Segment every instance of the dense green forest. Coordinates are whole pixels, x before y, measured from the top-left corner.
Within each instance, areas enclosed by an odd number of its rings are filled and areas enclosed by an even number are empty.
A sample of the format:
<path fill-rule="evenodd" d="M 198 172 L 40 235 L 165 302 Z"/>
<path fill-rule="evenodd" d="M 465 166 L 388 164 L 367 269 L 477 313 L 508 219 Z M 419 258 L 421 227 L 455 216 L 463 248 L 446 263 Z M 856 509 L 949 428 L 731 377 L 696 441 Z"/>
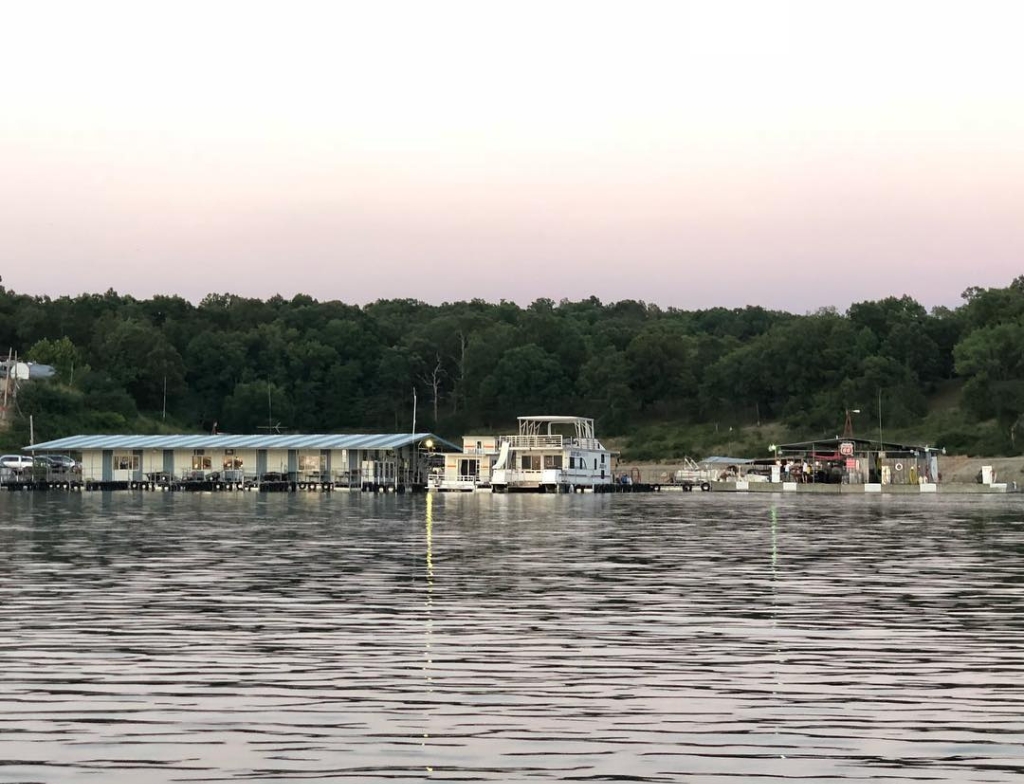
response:
<path fill-rule="evenodd" d="M 196 305 L 173 295 L 141 300 L 113 292 L 56 298 L 28 296 L 0 288 L 0 350 L 57 368 L 56 379 L 22 384 L 9 429 L 0 435 L 5 450 L 28 445 L 31 414 L 36 442 L 83 432 L 256 432 L 264 426 L 299 432 L 400 432 L 412 427 L 413 389 L 418 397 L 417 428 L 456 438 L 465 432 L 506 431 L 521 414 L 568 413 L 596 417 L 601 436 L 618 436 L 632 458 L 670 458 L 720 447 L 762 452 L 772 437 L 810 437 L 841 430 L 845 410 L 858 408 L 857 426 L 890 439 L 902 434 L 968 454 L 1017 454 L 1022 450 L 1018 430 L 1024 421 L 1024 275 L 1005 288 L 969 288 L 960 307 L 928 310 L 908 296 L 856 303 L 844 313 L 828 308 L 804 316 L 756 307 L 683 311 L 635 301 L 536 301 L 527 307 L 478 300 L 431 305 L 411 300 L 383 300 L 361 307 L 304 296 L 263 300 L 213 293 Z"/>

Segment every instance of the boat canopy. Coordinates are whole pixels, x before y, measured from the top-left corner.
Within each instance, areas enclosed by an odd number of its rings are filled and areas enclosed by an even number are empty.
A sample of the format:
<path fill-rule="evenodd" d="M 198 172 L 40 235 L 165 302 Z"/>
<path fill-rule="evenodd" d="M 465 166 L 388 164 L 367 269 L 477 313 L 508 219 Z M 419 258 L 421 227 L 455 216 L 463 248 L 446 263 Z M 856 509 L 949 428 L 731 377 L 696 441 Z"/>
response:
<path fill-rule="evenodd" d="M 753 463 L 754 459 L 744 458 L 738 458 L 723 456 L 711 456 L 703 459 L 699 463 L 711 465 L 745 465 Z"/>

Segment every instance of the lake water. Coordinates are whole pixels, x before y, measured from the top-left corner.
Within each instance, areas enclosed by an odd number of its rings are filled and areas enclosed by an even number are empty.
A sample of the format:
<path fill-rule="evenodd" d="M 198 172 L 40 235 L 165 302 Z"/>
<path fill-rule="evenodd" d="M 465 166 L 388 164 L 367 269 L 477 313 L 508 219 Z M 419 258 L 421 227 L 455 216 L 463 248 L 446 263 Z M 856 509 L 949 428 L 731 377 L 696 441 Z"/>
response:
<path fill-rule="evenodd" d="M 777 497 L 697 493 L 638 496 L 371 496 L 355 494 L 0 494 L 0 782 L 584 781 L 723 782 L 765 781 L 1020 782 L 1024 776 L 1024 503 L 1021 497 Z"/>

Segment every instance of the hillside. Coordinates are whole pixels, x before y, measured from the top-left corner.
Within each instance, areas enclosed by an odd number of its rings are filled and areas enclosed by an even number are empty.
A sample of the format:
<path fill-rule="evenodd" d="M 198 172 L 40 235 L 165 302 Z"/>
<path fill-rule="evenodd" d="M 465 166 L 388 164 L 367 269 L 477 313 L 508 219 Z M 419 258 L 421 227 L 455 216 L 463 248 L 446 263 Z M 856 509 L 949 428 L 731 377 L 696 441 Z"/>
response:
<path fill-rule="evenodd" d="M 0 287 L 0 343 L 13 358 L 52 366 L 54 379 L 18 385 L 9 428 L 0 437 L 5 451 L 30 442 L 80 433 L 151 433 L 154 423 L 182 432 L 254 432 L 267 427 L 302 433 L 405 432 L 414 426 L 454 439 L 471 432 L 509 433 L 519 415 L 557 412 L 594 417 L 601 437 L 620 436 L 626 460 L 654 462 L 711 454 L 764 455 L 768 445 L 843 432 L 844 414 L 850 412 L 855 433 L 897 441 L 944 446 L 949 453 L 973 456 L 1020 454 L 1024 434 L 1024 276 L 1004 289 L 969 289 L 962 307 L 928 309 L 907 296 L 852 304 L 844 314 L 831 307 L 800 315 L 753 306 L 686 311 L 634 301 L 538 300 L 528 306 L 475 300 L 431 305 L 413 300 L 382 300 L 363 306 L 318 301 L 307 295 L 261 301 L 228 294 L 209 295 L 197 305 L 174 296 L 140 300 L 114 293 L 52 299 L 26 296 Z"/>

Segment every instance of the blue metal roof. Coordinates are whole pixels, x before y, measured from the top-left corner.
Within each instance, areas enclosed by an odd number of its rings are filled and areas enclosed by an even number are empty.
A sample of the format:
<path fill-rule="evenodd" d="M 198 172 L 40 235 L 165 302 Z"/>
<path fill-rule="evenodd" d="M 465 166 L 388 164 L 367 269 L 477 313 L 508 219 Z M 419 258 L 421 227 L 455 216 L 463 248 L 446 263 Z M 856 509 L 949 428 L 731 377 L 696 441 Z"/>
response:
<path fill-rule="evenodd" d="M 396 449 L 429 440 L 446 450 L 462 452 L 460 447 L 432 433 L 405 433 L 401 434 L 343 434 L 239 435 L 226 434 L 208 435 L 86 435 L 72 436 L 23 447 L 23 451 L 71 451 L 117 449 L 121 450 L 231 449 Z"/>

